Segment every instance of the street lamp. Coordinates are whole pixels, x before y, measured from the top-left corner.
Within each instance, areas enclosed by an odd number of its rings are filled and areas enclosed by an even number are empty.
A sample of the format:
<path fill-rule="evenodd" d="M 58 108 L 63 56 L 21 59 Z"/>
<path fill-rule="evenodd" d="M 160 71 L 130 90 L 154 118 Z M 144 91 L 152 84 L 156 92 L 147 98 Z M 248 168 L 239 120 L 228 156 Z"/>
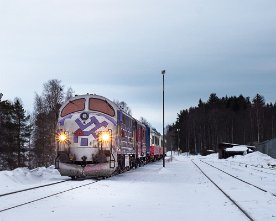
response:
<path fill-rule="evenodd" d="M 180 129 L 178 128 L 177 127 L 178 139 L 178 156 L 179 154 L 180 149 L 179 146 L 179 133 Z"/>
<path fill-rule="evenodd" d="M 162 70 L 161 73 L 163 77 L 163 144 L 162 142 L 163 150 L 163 167 L 165 167 L 165 150 L 164 145 L 165 141 L 164 136 L 164 80 L 165 70 Z"/>

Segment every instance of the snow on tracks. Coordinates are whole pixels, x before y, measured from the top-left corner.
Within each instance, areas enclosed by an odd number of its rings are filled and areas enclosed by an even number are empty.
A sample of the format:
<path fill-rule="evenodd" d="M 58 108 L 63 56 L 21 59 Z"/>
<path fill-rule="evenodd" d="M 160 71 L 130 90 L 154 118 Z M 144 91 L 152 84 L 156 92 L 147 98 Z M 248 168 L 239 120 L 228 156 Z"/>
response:
<path fill-rule="evenodd" d="M 276 198 L 272 195 L 257 188 L 253 186 L 243 182 L 237 179 L 233 176 L 231 176 L 211 166 L 204 163 L 199 160 L 193 160 L 209 178 L 220 188 L 228 195 L 254 220 L 261 220 L 259 221 L 268 220 L 276 220 Z"/>
<path fill-rule="evenodd" d="M 32 203 L 58 195 L 70 191 L 83 187 L 93 184 L 99 181 L 95 180 L 91 181 L 92 180 L 86 180 L 81 182 L 81 184 L 77 181 L 72 181 L 64 183 L 65 182 L 59 182 L 60 185 L 51 185 L 47 185 L 47 189 L 43 188 L 34 188 L 23 191 L 14 192 L 13 194 L 9 194 L 3 195 L 0 199 L 0 213 L 9 210 L 26 205 Z"/>

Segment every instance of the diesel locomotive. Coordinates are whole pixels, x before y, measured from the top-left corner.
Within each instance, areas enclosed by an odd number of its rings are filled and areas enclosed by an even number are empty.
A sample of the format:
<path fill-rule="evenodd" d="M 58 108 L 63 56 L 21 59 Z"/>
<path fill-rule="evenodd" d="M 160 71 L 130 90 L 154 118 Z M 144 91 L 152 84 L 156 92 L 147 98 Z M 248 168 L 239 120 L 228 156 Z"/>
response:
<path fill-rule="evenodd" d="M 125 112 L 116 104 L 105 97 L 93 94 L 87 94 L 74 97 L 70 99 L 61 106 L 59 113 L 56 136 L 57 144 L 57 156 L 55 162 L 55 166 L 62 175 L 69 176 L 73 178 L 84 177 L 107 177 L 144 164 L 153 161 L 163 158 L 162 136 L 155 130 L 137 120 Z"/>

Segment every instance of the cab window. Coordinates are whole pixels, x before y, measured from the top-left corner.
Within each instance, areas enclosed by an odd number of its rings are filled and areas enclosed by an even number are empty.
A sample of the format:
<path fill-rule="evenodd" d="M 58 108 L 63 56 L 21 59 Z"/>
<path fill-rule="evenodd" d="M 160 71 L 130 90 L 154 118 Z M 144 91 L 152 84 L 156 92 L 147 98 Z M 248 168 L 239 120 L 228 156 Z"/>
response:
<path fill-rule="evenodd" d="M 95 98 L 90 98 L 89 101 L 89 109 L 93 111 L 97 111 L 103 113 L 104 113 L 113 117 L 114 115 L 115 117 L 115 112 L 112 106 L 105 100 L 103 100 Z"/>
<path fill-rule="evenodd" d="M 61 115 L 61 117 L 63 117 L 67 115 L 75 112 L 84 110 L 85 108 L 85 99 L 83 98 L 79 99 L 78 99 L 70 101 L 69 102 L 62 110 Z"/>

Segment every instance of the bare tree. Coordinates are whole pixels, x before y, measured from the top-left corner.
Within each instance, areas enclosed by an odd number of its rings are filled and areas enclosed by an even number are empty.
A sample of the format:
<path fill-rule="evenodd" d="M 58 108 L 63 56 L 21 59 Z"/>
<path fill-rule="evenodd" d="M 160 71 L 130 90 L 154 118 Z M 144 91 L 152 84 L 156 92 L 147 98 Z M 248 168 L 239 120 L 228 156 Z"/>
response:
<path fill-rule="evenodd" d="M 67 90 L 65 95 L 65 99 L 63 100 L 67 101 L 71 98 L 73 97 L 75 92 L 74 91 L 70 86 Z"/>
<path fill-rule="evenodd" d="M 140 122 L 149 127 L 152 127 L 148 120 L 146 118 L 142 117 L 140 118 Z"/>
<path fill-rule="evenodd" d="M 61 85 L 61 81 L 54 79 L 55 80 L 50 80 L 43 85 L 43 91 L 40 97 L 37 93 L 35 98 L 34 117 L 34 130 L 33 143 L 38 161 L 37 162 L 37 166 L 48 165 L 52 164 L 54 160 L 55 154 L 55 134 L 58 117 L 59 110 L 64 100 L 64 95 L 63 86 Z"/>
<path fill-rule="evenodd" d="M 131 115 L 131 113 L 132 113 L 130 108 L 125 101 L 114 100 L 113 102 L 122 110 L 128 114 Z"/>

